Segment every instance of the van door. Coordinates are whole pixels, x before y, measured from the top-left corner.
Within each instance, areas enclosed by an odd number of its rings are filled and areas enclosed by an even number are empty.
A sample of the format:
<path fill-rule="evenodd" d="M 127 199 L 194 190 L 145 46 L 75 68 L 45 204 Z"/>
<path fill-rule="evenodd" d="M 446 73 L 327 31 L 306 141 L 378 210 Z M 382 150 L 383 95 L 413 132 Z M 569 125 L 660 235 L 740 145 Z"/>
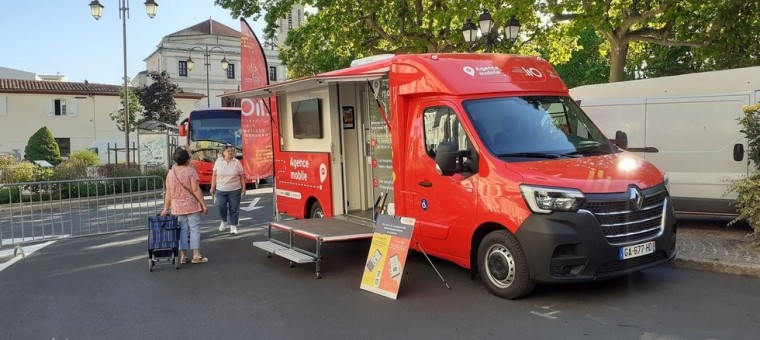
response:
<path fill-rule="evenodd" d="M 684 212 L 694 211 L 716 213 L 735 213 L 735 208 L 729 204 L 736 197 L 725 195 L 730 181 L 747 176 L 747 161 L 746 156 L 740 161 L 734 160 L 733 152 L 735 144 L 743 144 L 746 151 L 747 141 L 737 121 L 742 115 L 742 106 L 750 104 L 751 93 L 739 94 L 657 98 L 647 98 L 646 103 L 646 146 L 656 148 L 658 152 L 646 153 L 647 160 L 666 171 L 669 177 L 674 206 L 677 211 Z"/>
<path fill-rule="evenodd" d="M 461 123 L 462 116 L 458 114 L 453 103 L 442 101 L 427 102 L 417 106 L 410 134 L 407 167 L 413 175 L 407 177 L 406 188 L 414 193 L 417 207 L 409 210 L 416 212 L 417 226 L 415 230 L 415 237 L 425 251 L 444 258 L 461 260 L 469 258 L 469 237 L 476 219 L 477 193 L 477 175 L 466 173 L 444 176 L 439 174 L 436 169 L 435 154 L 438 144 L 443 141 L 455 141 L 461 151 L 472 147 L 472 143 Z"/>

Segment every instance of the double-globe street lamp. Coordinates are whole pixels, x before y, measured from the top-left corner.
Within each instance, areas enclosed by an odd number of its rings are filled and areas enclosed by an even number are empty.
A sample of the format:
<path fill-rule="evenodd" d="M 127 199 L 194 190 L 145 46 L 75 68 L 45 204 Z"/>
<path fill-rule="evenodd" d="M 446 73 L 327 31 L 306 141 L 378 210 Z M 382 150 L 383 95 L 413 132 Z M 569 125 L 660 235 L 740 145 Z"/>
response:
<path fill-rule="evenodd" d="M 494 44 L 498 41 L 499 37 L 498 28 L 494 29 L 493 24 L 494 24 L 491 15 L 487 9 L 478 18 L 481 35 L 486 41 L 486 51 L 490 53 L 493 51 Z M 513 15 L 506 23 L 504 30 L 505 36 L 511 43 L 515 42 L 518 36 L 520 28 L 520 23 Z M 478 28 L 469 18 L 463 26 L 462 30 L 465 42 L 469 44 L 478 42 Z M 474 44 L 470 48 L 475 46 Z"/>
<path fill-rule="evenodd" d="M 123 57 L 124 97 L 123 101 L 124 107 L 124 121 L 125 143 L 126 163 L 128 167 L 130 163 L 129 133 L 130 127 L 129 118 L 130 114 L 129 109 L 129 88 L 127 72 L 127 40 L 126 19 L 128 19 L 129 13 L 129 0 L 119 0 L 119 14 L 122 21 L 123 41 Z M 89 4 L 92 16 L 98 21 L 102 16 L 104 7 L 98 0 L 94 0 Z M 157 13 L 158 4 L 153 0 L 146 0 L 145 3 L 147 15 L 152 19 Z"/>
<path fill-rule="evenodd" d="M 188 71 L 192 70 L 194 63 L 191 57 L 192 52 L 197 49 L 203 51 L 204 55 L 204 62 L 206 74 L 207 103 L 207 107 L 211 108 L 210 103 L 210 91 L 209 72 L 211 53 L 214 49 L 218 49 L 223 52 L 223 57 L 221 61 L 221 66 L 224 71 L 227 71 L 229 64 L 226 58 L 226 53 L 222 47 L 216 45 L 211 47 L 207 46 L 203 47 L 195 46 L 188 51 L 188 58 L 186 62 Z"/>

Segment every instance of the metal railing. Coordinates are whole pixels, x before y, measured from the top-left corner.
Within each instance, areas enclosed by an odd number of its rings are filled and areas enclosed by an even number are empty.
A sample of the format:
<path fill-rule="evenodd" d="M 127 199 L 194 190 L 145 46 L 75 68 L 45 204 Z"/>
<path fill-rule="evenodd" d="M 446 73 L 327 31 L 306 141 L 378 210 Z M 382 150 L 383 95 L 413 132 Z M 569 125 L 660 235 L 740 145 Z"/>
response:
<path fill-rule="evenodd" d="M 11 183 L 0 184 L 0 247 L 12 245 L 23 254 L 22 244 L 61 238 L 87 236 L 143 229 L 147 228 L 146 221 L 148 216 L 158 214 L 163 207 L 164 179 L 158 176 L 138 176 L 130 177 Z"/>

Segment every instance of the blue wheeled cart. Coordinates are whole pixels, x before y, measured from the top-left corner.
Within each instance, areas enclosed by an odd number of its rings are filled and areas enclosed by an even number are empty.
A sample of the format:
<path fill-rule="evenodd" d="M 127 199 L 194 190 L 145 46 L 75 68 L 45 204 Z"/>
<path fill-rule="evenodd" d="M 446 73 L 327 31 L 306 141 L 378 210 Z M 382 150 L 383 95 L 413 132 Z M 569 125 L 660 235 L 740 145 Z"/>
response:
<path fill-rule="evenodd" d="M 173 264 L 177 270 L 180 266 L 179 253 L 180 226 L 176 216 L 169 215 L 165 216 L 156 215 L 148 218 L 149 225 L 148 246 L 148 257 L 149 271 L 152 271 L 156 263 L 163 264 Z"/>

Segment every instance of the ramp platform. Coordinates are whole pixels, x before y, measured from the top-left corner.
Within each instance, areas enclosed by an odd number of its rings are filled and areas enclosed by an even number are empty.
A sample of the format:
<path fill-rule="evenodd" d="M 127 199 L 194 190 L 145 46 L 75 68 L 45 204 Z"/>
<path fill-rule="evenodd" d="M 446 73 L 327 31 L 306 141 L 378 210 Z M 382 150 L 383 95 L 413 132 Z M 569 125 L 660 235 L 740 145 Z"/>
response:
<path fill-rule="evenodd" d="M 254 246 L 267 252 L 267 256 L 276 255 L 288 259 L 291 267 L 296 263 L 315 263 L 315 278 L 321 278 L 320 266 L 321 262 L 321 247 L 323 243 L 372 238 L 374 231 L 374 225 L 372 221 L 341 216 L 327 218 L 291 220 L 270 222 L 266 233 L 267 241 L 252 242 Z M 315 252 L 294 246 L 294 240 L 298 236 L 315 241 Z M 273 238 L 272 229 L 284 231 L 288 239 L 282 240 Z"/>

